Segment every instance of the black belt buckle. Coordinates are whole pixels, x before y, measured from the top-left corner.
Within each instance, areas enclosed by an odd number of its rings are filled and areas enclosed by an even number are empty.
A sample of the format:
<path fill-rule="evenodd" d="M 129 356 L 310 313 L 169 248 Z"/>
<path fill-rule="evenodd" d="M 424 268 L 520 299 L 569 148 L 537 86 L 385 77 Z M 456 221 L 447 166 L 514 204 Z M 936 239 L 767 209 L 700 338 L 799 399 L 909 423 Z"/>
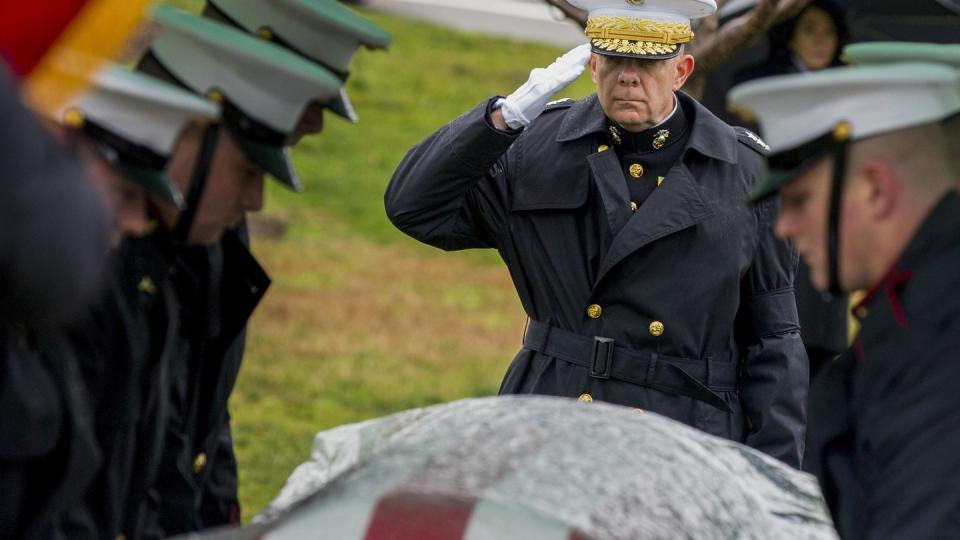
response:
<path fill-rule="evenodd" d="M 590 375 L 595 378 L 602 379 L 610 379 L 614 353 L 614 339 L 602 337 L 594 337 L 591 362 Z"/>

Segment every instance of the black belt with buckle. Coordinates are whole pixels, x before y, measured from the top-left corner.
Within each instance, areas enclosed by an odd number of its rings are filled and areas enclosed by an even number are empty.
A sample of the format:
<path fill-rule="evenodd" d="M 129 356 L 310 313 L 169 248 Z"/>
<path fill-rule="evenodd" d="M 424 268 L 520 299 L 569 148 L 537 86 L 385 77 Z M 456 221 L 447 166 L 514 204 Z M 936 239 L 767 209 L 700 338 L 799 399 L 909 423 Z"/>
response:
<path fill-rule="evenodd" d="M 677 395 L 687 396 L 709 404 L 727 413 L 733 412 L 729 405 L 717 392 L 736 392 L 739 376 L 739 362 L 710 360 L 692 361 L 633 350 L 616 344 L 613 339 L 604 337 L 591 338 L 565 330 L 549 324 L 531 320 L 524 335 L 524 347 L 529 349 L 588 369 L 591 377 L 599 379 L 615 379 Z"/>

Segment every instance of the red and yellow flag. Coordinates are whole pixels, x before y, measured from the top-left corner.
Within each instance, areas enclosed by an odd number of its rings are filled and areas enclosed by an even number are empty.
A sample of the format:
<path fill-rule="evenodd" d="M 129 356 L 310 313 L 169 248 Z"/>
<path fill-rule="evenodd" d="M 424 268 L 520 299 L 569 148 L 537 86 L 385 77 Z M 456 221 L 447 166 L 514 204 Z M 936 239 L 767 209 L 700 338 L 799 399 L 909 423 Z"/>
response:
<path fill-rule="evenodd" d="M 77 92 L 83 89 L 103 62 L 112 58 L 120 51 L 144 18 L 146 5 L 152 0 L 45 0 L 41 2 L 25 2 L 21 0 L 0 0 L 0 55 L 14 73 L 21 78 L 21 89 L 25 100 L 39 113 L 49 115 Z"/>

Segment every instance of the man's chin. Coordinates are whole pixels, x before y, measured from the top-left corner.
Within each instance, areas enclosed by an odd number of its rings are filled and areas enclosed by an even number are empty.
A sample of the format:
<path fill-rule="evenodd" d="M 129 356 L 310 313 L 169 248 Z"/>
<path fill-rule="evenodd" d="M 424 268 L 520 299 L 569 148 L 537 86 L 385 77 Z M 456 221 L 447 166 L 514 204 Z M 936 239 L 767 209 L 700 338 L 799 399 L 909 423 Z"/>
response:
<path fill-rule="evenodd" d="M 189 240 L 189 244 L 196 246 L 211 246 L 218 243 L 222 237 L 225 231 L 222 229 L 215 229 L 217 230 L 192 231 Z"/>
<path fill-rule="evenodd" d="M 825 271 L 818 271 L 813 269 L 816 267 L 809 265 L 809 262 L 808 265 L 811 270 L 809 276 L 809 280 L 814 289 L 822 293 L 828 292 L 829 287 L 828 279 Z"/>

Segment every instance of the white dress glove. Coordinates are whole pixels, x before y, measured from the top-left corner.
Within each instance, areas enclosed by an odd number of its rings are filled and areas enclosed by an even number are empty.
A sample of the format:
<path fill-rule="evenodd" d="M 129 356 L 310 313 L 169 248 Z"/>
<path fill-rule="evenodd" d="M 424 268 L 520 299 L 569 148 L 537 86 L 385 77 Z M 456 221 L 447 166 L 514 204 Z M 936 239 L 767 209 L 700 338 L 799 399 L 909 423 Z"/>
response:
<path fill-rule="evenodd" d="M 534 119 L 542 113 L 550 97 L 579 77 L 591 55 L 591 44 L 583 44 L 570 50 L 546 68 L 535 68 L 530 73 L 529 79 L 515 91 L 497 103 L 501 108 L 504 120 L 510 128 L 515 129 L 528 126 Z"/>

